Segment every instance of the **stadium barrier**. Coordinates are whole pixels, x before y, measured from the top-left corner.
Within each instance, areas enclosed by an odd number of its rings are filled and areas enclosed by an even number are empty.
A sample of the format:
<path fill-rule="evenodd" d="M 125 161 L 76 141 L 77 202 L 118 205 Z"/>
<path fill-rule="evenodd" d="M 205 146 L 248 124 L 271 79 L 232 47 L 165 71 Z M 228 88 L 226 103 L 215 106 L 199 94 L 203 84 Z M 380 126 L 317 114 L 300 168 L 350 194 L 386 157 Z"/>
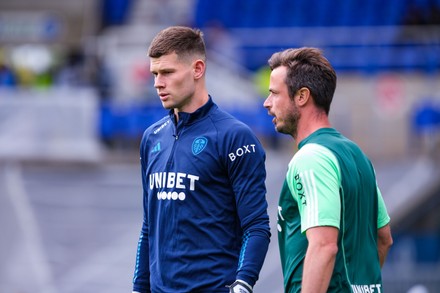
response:
<path fill-rule="evenodd" d="M 90 162 L 96 162 L 100 160 L 102 151 L 98 133 L 98 99 L 94 91 L 89 89 L 63 89 L 55 88 L 47 90 L 0 89 L 0 160 L 36 160 Z"/>

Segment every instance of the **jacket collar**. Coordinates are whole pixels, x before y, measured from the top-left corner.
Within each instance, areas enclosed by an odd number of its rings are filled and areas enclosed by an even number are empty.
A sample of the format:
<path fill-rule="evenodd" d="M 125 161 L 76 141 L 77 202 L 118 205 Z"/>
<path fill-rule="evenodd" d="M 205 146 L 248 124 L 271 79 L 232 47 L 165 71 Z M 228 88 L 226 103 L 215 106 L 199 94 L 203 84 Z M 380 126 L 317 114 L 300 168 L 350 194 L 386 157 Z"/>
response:
<path fill-rule="evenodd" d="M 217 108 L 217 106 L 213 101 L 211 96 L 209 96 L 209 100 L 201 107 L 195 111 L 191 113 L 183 112 L 178 112 L 179 118 L 179 124 L 190 124 L 205 117 L 211 110 L 212 109 Z M 170 109 L 169 114 L 170 118 L 175 122 L 174 111 L 174 109 Z"/>

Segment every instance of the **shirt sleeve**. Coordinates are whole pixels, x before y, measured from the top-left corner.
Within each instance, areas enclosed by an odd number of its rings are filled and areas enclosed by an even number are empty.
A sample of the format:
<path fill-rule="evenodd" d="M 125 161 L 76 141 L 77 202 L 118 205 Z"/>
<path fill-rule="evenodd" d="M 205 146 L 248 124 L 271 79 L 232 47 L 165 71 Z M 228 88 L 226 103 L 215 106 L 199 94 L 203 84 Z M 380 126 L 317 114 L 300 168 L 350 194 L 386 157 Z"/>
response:
<path fill-rule="evenodd" d="M 318 144 L 307 144 L 298 151 L 290 163 L 287 175 L 288 185 L 294 198 L 297 202 L 301 219 L 301 230 L 303 233 L 310 228 L 320 226 L 332 226 L 340 229 L 340 216 L 341 208 L 339 191 L 341 178 L 340 175 L 340 169 L 336 158 L 330 150 Z"/>
<path fill-rule="evenodd" d="M 265 184 L 266 175 L 265 164 L 265 152 L 255 135 L 248 128 L 240 127 L 235 129 L 234 133 L 224 145 L 227 145 L 228 153 L 226 158 L 228 173 L 234 194 L 237 209 L 237 213 L 243 233 L 242 243 L 237 270 L 237 274 L 236 278 L 246 281 L 252 286 L 256 283 L 267 252 L 270 239 L 269 217 L 267 213 L 266 189 Z"/>
<path fill-rule="evenodd" d="M 383 227 L 389 223 L 390 222 L 390 218 L 387 212 L 386 206 L 382 196 L 381 192 L 379 188 L 377 188 L 378 200 L 378 212 L 377 227 L 378 229 Z"/>
<path fill-rule="evenodd" d="M 145 137 L 141 144 L 141 160 L 140 158 L 141 170 L 142 185 L 143 195 L 143 201 L 144 213 L 142 227 L 138 243 L 133 281 L 133 291 L 139 292 L 143 293 L 150 292 L 150 280 L 149 257 L 149 252 L 148 229 L 148 209 L 147 200 L 148 202 L 146 175 L 146 159 L 144 155 L 145 153 Z"/>

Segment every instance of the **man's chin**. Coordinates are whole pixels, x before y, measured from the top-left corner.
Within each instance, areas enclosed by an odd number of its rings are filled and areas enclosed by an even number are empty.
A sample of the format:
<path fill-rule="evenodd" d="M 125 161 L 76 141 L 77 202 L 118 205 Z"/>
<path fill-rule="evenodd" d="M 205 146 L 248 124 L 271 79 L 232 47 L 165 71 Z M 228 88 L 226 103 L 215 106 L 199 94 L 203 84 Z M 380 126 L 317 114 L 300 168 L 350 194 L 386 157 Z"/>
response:
<path fill-rule="evenodd" d="M 162 104 L 163 108 L 169 110 L 175 108 L 174 105 L 170 104 L 171 103 L 162 102 Z"/>
<path fill-rule="evenodd" d="M 284 128 L 278 125 L 275 125 L 275 130 L 279 133 L 289 135 L 291 134 Z"/>

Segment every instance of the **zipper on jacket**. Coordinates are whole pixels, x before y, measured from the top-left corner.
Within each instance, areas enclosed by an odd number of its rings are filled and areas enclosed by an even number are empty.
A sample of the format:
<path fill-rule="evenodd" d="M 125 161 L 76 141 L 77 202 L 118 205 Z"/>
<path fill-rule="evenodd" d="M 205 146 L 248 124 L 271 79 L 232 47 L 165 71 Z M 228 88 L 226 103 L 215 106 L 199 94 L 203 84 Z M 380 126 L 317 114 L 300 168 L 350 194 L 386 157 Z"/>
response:
<path fill-rule="evenodd" d="M 171 167 L 172 167 L 174 160 L 174 155 L 177 142 L 180 136 L 184 129 L 183 127 L 183 123 L 181 121 L 182 125 L 177 124 L 176 126 L 174 123 L 175 130 L 175 134 L 173 134 L 174 138 L 175 138 L 173 144 L 169 157 L 167 163 L 167 169 Z M 179 127 L 179 125 L 180 126 L 180 130 Z"/>

